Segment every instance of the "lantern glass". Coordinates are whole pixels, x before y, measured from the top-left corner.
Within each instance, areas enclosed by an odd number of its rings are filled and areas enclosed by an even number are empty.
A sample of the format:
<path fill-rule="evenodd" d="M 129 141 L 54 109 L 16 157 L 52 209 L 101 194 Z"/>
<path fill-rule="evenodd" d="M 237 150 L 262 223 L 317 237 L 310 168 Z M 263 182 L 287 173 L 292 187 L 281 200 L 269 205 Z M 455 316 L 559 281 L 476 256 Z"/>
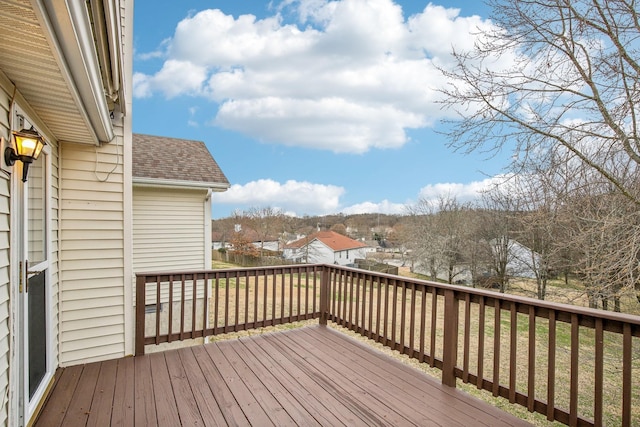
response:
<path fill-rule="evenodd" d="M 30 158 L 32 161 L 37 159 L 41 152 L 45 144 L 43 138 L 34 130 L 23 130 L 19 132 L 14 132 L 14 137 L 16 153 L 22 159 Z"/>

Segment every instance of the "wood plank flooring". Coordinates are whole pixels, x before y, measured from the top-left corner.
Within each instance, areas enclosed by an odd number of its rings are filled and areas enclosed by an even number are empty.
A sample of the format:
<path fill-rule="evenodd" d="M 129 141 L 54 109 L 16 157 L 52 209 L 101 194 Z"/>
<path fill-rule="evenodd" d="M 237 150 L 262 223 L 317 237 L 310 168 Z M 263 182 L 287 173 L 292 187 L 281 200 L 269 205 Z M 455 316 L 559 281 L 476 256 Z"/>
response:
<path fill-rule="evenodd" d="M 227 426 L 464 426 L 525 426 L 529 424 L 455 389 L 444 386 L 439 382 L 337 331 L 318 325 L 298 329 L 261 335 L 133 357 L 64 368 L 57 371 L 55 384 L 35 426 Z"/>

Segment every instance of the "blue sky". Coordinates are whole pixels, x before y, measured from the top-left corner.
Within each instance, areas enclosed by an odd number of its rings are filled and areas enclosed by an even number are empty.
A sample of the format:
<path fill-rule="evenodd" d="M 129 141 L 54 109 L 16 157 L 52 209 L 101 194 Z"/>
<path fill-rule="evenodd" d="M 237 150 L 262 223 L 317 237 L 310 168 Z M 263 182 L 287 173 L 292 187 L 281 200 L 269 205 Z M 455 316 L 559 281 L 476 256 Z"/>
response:
<path fill-rule="evenodd" d="M 445 0 L 439 2 L 376 0 L 296 0 L 270 1 L 140 0 L 135 3 L 134 32 L 134 132 L 204 141 L 232 184 L 230 190 L 213 196 L 213 217 L 228 217 L 234 210 L 269 206 L 300 216 L 343 212 L 347 214 L 368 212 L 403 213 L 409 203 L 451 194 L 462 200 L 471 200 L 495 176 L 504 172 L 509 152 L 490 157 L 482 153 L 462 154 L 447 147 L 440 120 L 450 116 L 437 103 L 439 86 L 447 83 L 432 64 L 447 66 L 452 45 L 462 49 L 473 44 L 477 27 L 491 25 L 482 2 Z"/>

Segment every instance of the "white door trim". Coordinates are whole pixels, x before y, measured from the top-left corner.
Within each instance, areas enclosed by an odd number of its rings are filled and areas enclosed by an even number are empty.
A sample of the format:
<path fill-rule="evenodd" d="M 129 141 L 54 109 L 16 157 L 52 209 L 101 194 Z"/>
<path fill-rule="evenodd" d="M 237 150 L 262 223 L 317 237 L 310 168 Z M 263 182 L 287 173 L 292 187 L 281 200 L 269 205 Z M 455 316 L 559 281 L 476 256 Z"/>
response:
<path fill-rule="evenodd" d="M 24 292 L 27 280 L 24 262 L 28 255 L 27 240 L 27 220 L 28 212 L 26 182 L 24 186 L 21 180 L 22 170 L 22 162 L 16 162 L 11 173 L 10 184 L 11 197 L 10 204 L 10 264 L 11 268 L 10 279 L 10 323 L 9 408 L 8 425 L 24 426 L 29 423 L 55 373 L 55 362 L 53 329 L 52 285 L 51 267 L 52 249 L 51 189 L 52 175 L 52 152 L 50 146 L 46 146 L 42 154 L 45 170 L 43 171 L 44 201 L 43 211 L 45 214 L 43 242 L 45 246 L 45 261 L 33 265 L 29 268 L 46 270 L 45 283 L 45 305 L 47 325 L 46 338 L 46 373 L 30 401 L 28 381 L 28 354 L 27 339 L 28 335 L 27 297 Z M 16 105 L 16 111 L 23 115 L 29 121 L 28 117 Z"/>
<path fill-rule="evenodd" d="M 26 403 L 24 419 L 28 423 L 39 405 L 55 373 L 53 343 L 53 325 L 51 260 L 52 255 L 51 220 L 51 186 L 52 174 L 51 147 L 46 145 L 41 154 L 44 161 L 43 181 L 44 189 L 44 202 L 43 211 L 45 215 L 43 242 L 45 246 L 45 260 L 36 264 L 28 266 L 30 271 L 46 271 L 45 280 L 45 306 L 47 323 L 46 340 L 46 372 L 33 397 L 29 400 L 29 392 L 28 375 L 23 374 L 24 388 L 23 398 Z M 25 200 L 23 206 L 25 212 L 23 217 L 24 225 L 25 241 L 28 240 L 27 214 L 28 210 L 26 198 L 28 194 L 24 192 Z M 24 366 L 28 366 L 28 350 L 25 342 L 22 347 L 24 359 L 23 360 Z M 28 324 L 27 309 L 23 310 L 24 331 L 28 331 Z M 28 259 L 27 246 L 26 243 L 24 256 Z M 29 273 L 25 271 L 25 284 Z M 21 305 L 21 309 L 26 306 L 26 301 Z"/>

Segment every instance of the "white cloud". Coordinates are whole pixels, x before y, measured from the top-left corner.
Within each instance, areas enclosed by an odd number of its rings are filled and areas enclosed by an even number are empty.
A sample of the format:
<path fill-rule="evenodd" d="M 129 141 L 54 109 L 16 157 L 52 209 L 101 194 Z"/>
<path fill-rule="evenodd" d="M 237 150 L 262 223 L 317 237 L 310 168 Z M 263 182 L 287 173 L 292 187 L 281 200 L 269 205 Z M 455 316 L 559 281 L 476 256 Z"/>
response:
<path fill-rule="evenodd" d="M 152 89 L 150 83 L 150 77 L 142 73 L 134 73 L 132 81 L 133 83 L 133 95 L 138 98 L 144 98 L 148 97 L 152 95 Z"/>
<path fill-rule="evenodd" d="M 259 140 L 270 141 L 278 141 L 285 145 L 332 150 L 336 152 L 366 152 L 370 147 L 385 148 L 393 148 L 402 146 L 406 139 L 403 128 L 407 126 L 415 127 L 423 122 L 419 116 L 397 110 L 391 106 L 372 107 L 346 101 L 338 98 L 311 100 L 305 100 L 274 98 L 264 98 L 255 100 L 231 101 L 224 104 L 220 109 L 216 123 L 227 128 L 241 131 Z"/>
<path fill-rule="evenodd" d="M 408 208 L 414 202 L 398 203 L 386 199 L 379 202 L 366 201 L 342 208 L 341 198 L 345 193 L 345 189 L 340 186 L 310 183 L 305 181 L 290 180 L 282 183 L 269 179 L 261 179 L 241 185 L 237 184 L 231 186 L 226 192 L 218 193 L 213 193 L 212 199 L 215 210 L 217 205 L 227 205 L 231 210 L 270 206 L 281 210 L 290 216 L 311 215 L 319 215 L 341 213 L 347 214 L 378 213 L 397 215 L 403 215 L 408 213 Z M 497 185 L 504 187 L 506 192 L 513 183 L 513 177 L 508 175 L 499 175 L 482 180 L 466 183 L 444 183 L 430 184 L 420 189 L 417 198 L 437 206 L 440 197 L 455 197 L 460 203 L 471 202 L 479 199 L 482 193 Z"/>
<path fill-rule="evenodd" d="M 430 184 L 422 188 L 419 193 L 419 198 L 429 202 L 433 202 L 435 206 L 439 198 L 444 197 L 455 197 L 460 202 L 469 202 L 479 199 L 482 194 L 493 187 L 508 180 L 507 175 L 498 175 L 493 177 L 489 177 L 480 181 L 475 181 L 468 183 L 444 183 Z"/>
<path fill-rule="evenodd" d="M 165 52 L 160 50 L 156 50 L 156 51 L 149 52 L 135 55 L 135 58 L 142 61 L 146 61 L 146 60 L 162 58 L 165 56 Z"/>
<path fill-rule="evenodd" d="M 378 213 L 394 215 L 401 215 L 407 213 L 407 208 L 406 204 L 394 203 L 387 200 L 378 203 L 368 202 L 359 203 L 348 207 L 341 210 L 342 213 L 349 215 L 353 214 L 374 213 Z"/>
<path fill-rule="evenodd" d="M 398 148 L 408 141 L 407 130 L 428 126 L 445 114 L 435 102 L 439 96 L 436 89 L 447 83 L 433 63 L 446 64 L 451 46 L 467 47 L 474 42 L 477 27 L 491 25 L 477 17 L 460 17 L 457 10 L 428 5 L 423 12 L 405 19 L 399 6 L 391 0 L 286 0 L 279 3 L 278 12 L 262 20 L 248 14 L 235 18 L 218 10 L 204 10 L 178 22 L 173 38 L 161 44 L 166 52 L 166 59 L 161 69 L 154 74 L 137 73 L 134 77 L 134 96 L 143 97 L 161 94 L 168 98 L 184 95 L 201 97 L 211 101 L 212 123 L 270 142 L 343 152 L 361 153 L 374 148 Z M 299 23 L 287 23 L 281 13 L 285 10 L 296 15 Z"/>
<path fill-rule="evenodd" d="M 270 179 L 262 179 L 241 185 L 237 184 L 233 185 L 225 192 L 213 194 L 212 199 L 214 205 L 219 204 L 231 205 L 237 207 L 269 206 L 283 210 L 291 215 L 295 212 L 299 215 L 308 214 L 312 215 L 332 213 L 339 210 L 340 198 L 345 192 L 343 187 L 290 180 L 284 183 L 280 183 Z"/>
<path fill-rule="evenodd" d="M 202 86 L 206 79 L 207 73 L 204 67 L 194 65 L 190 62 L 184 61 L 168 60 L 164 64 L 161 70 L 153 76 L 146 75 L 142 73 L 134 73 L 133 78 L 133 93 L 135 97 L 142 98 L 150 97 L 157 88 L 161 87 L 163 92 L 167 98 L 172 98 L 179 95 L 186 94 L 196 94 L 202 91 Z"/>

